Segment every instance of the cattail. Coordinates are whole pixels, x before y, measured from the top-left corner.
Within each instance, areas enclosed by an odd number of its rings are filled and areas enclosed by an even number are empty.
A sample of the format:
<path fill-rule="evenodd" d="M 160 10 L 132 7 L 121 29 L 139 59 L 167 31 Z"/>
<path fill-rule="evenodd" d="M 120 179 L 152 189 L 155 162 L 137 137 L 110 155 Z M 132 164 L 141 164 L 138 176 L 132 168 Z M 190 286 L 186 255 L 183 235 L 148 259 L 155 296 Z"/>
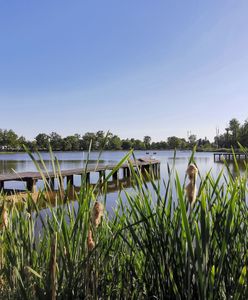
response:
<path fill-rule="evenodd" d="M 197 190 L 195 183 L 193 181 L 189 181 L 191 182 L 186 186 L 186 194 L 189 201 L 191 205 L 192 206 L 196 200 Z"/>
<path fill-rule="evenodd" d="M 64 256 L 67 256 L 67 250 L 65 246 L 63 248 L 63 252 Z"/>
<path fill-rule="evenodd" d="M 91 251 L 92 251 L 95 246 L 95 243 L 92 237 L 92 232 L 90 229 L 88 232 L 87 242 L 88 250 Z"/>
<path fill-rule="evenodd" d="M 1 225 L 1 229 L 3 228 L 7 228 L 8 224 L 8 213 L 6 209 L 5 208 L 4 206 L 2 209 L 1 218 L 2 222 Z"/>
<path fill-rule="evenodd" d="M 92 219 L 91 217 L 92 222 L 95 227 L 98 227 L 101 221 L 103 214 L 103 206 L 100 202 L 96 201 L 93 208 L 92 213 Z"/>
<path fill-rule="evenodd" d="M 198 171 L 197 167 L 193 164 L 190 164 L 188 167 L 186 172 L 189 178 L 189 180 L 194 180 L 195 182 L 197 177 Z"/>
<path fill-rule="evenodd" d="M 197 190 L 196 186 L 196 182 L 198 171 L 197 167 L 193 164 L 190 164 L 188 167 L 186 172 L 188 176 L 190 181 L 188 185 L 186 187 L 186 194 L 189 201 L 192 207 L 194 203 L 196 200 Z"/>

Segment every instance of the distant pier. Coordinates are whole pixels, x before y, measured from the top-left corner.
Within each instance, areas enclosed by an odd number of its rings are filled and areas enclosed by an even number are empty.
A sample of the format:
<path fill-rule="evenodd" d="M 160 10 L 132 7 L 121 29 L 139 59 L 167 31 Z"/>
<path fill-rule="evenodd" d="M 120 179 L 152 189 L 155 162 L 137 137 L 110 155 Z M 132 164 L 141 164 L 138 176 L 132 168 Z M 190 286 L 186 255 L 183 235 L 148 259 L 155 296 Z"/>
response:
<path fill-rule="evenodd" d="M 214 153 L 214 160 L 215 162 L 220 161 L 224 161 L 222 160 L 229 161 L 234 161 L 236 157 L 236 159 L 237 161 L 246 160 L 248 159 L 248 155 L 244 153 L 229 153 L 223 152 L 225 153 Z"/>
<path fill-rule="evenodd" d="M 54 187 L 54 182 L 55 178 L 63 179 L 61 180 L 63 181 L 65 177 L 67 184 L 74 185 L 74 175 L 79 175 L 84 177 L 89 184 L 91 183 L 90 181 L 91 173 L 95 172 L 99 173 L 99 183 L 104 182 L 106 175 L 106 171 L 113 171 L 117 165 L 108 165 L 104 166 L 92 166 L 86 169 L 82 168 L 67 170 L 63 170 L 57 173 L 52 172 L 44 172 L 41 174 L 38 172 L 25 172 L 9 174 L 0 175 L 0 191 L 5 189 L 3 184 L 8 181 L 20 181 L 26 183 L 26 190 L 32 192 L 36 192 L 37 188 L 36 186 L 38 180 L 44 180 L 44 178 L 50 183 L 50 187 Z M 140 169 L 142 173 L 146 170 L 149 174 L 153 173 L 157 178 L 160 173 L 160 161 L 158 160 L 145 157 L 145 158 L 136 159 L 136 160 L 129 163 L 125 163 L 120 166 L 117 171 L 113 173 L 112 178 L 114 181 L 118 181 L 120 177 L 120 170 L 122 170 L 123 178 L 129 178 L 131 175 L 130 164 L 132 164 L 133 169 Z"/>

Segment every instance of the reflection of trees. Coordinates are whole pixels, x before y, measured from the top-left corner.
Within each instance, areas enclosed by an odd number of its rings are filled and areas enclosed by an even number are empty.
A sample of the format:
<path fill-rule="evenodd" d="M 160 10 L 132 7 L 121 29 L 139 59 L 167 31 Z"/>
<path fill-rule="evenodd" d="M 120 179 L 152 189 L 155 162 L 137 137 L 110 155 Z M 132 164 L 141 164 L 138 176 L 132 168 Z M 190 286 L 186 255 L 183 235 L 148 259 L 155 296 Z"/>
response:
<path fill-rule="evenodd" d="M 235 177 L 239 175 L 236 169 L 235 163 L 232 161 L 228 161 L 227 163 L 230 170 L 231 174 Z M 242 161 L 237 161 L 239 169 L 240 172 L 241 170 L 241 173 L 245 171 L 246 169 L 245 161 L 244 161 L 240 160 Z M 216 161 L 215 163 L 219 164 L 224 165 L 224 162 L 222 161 Z"/>
<path fill-rule="evenodd" d="M 33 162 L 29 160 L 0 160 L 0 174 L 8 174 L 13 173 L 13 169 L 16 172 L 20 172 L 37 171 L 37 170 Z M 72 169 L 81 168 L 85 167 L 86 161 L 87 160 L 59 160 L 59 165 L 61 170 Z M 47 170 L 52 171 L 53 169 L 52 163 L 51 160 L 45 160 L 43 161 L 45 165 Z M 88 167 L 95 166 L 97 162 L 96 160 L 89 160 L 88 163 Z M 44 171 L 44 167 L 42 163 L 41 162 L 37 160 L 36 162 L 37 162 L 40 168 Z M 99 163 L 104 165 L 104 161 L 100 159 Z"/>
<path fill-rule="evenodd" d="M 18 161 L 12 161 L 4 160 L 0 160 L 0 174 L 5 174 L 14 172 L 11 170 L 17 170 L 17 167 Z"/>

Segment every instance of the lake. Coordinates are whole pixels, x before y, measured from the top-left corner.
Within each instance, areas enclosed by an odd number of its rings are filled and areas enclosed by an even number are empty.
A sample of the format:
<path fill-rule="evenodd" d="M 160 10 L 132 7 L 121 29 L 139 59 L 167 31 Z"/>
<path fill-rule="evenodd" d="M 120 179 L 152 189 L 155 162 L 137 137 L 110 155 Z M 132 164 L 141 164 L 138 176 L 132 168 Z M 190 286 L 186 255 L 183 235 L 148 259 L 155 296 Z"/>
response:
<path fill-rule="evenodd" d="M 27 153 L 2 153 L 0 156 L 0 174 L 6 174 L 14 172 L 37 171 L 35 166 L 31 159 Z M 83 168 L 85 165 L 88 153 L 86 152 L 54 152 L 54 154 L 58 160 L 62 170 L 77 168 Z M 213 153 L 209 152 L 197 152 L 195 155 L 195 160 L 198 166 L 201 175 L 205 175 L 211 168 L 213 177 L 216 177 L 223 168 L 223 163 L 218 162 L 214 162 Z M 167 180 L 168 176 L 167 171 L 167 163 L 170 167 L 173 165 L 174 155 L 174 151 L 150 151 L 148 155 L 146 151 L 135 151 L 136 158 L 153 156 L 155 158 L 161 161 L 161 167 L 160 180 Z M 191 155 L 191 151 L 180 151 L 176 152 L 175 167 L 182 181 L 183 180 L 186 172 L 188 162 Z M 118 163 L 123 158 L 127 152 L 123 151 L 103 151 L 100 157 L 100 164 L 106 165 Z M 25 184 L 22 182 L 5 182 L 5 189 L 25 189 Z M 114 207 L 118 192 L 108 193 L 107 200 L 108 208 Z M 41 155 L 48 169 L 52 171 L 52 165 L 50 159 L 50 154 L 46 152 L 42 152 Z M 99 152 L 91 152 L 89 156 L 89 164 L 94 165 L 97 161 L 99 157 Z M 98 174 L 91 174 L 91 182 L 94 183 L 98 180 Z M 74 183 L 77 187 L 80 185 L 80 176 L 75 176 Z M 42 187 L 42 182 L 38 182 L 38 187 Z M 234 169 L 231 164 L 231 169 Z"/>

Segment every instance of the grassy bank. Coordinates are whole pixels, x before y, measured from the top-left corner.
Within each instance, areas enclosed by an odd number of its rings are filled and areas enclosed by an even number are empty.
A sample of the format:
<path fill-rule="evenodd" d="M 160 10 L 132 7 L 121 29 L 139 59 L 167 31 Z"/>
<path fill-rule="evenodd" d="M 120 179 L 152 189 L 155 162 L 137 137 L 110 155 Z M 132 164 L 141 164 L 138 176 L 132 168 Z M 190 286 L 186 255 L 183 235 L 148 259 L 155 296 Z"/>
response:
<path fill-rule="evenodd" d="M 204 177 L 199 176 L 197 198 L 194 206 L 190 206 L 185 190 L 187 180 L 180 182 L 175 169 L 169 170 L 169 177 L 165 184 L 165 193 L 161 193 L 160 185 L 151 178 L 152 189 L 148 187 L 139 173 L 132 172 L 135 183 L 133 193 L 126 195 L 125 200 L 118 196 L 115 212 L 109 217 L 104 208 L 106 194 L 102 191 L 97 194 L 82 181 L 81 191 L 77 196 L 77 202 L 68 202 L 64 205 L 51 206 L 44 193 L 40 192 L 40 201 L 47 201 L 47 214 L 41 214 L 39 209 L 30 196 L 23 206 L 19 207 L 14 204 L 2 206 L 2 214 L 0 238 L 0 299 L 11 299 L 151 299 L 247 299 L 248 291 L 248 209 L 246 200 L 247 186 L 247 167 L 244 173 L 235 178 L 229 171 L 226 177 L 221 172 L 215 180 L 208 174 Z M 42 223 L 42 230 L 37 230 L 37 222 Z M 67 195 L 63 193 L 64 201 Z"/>

